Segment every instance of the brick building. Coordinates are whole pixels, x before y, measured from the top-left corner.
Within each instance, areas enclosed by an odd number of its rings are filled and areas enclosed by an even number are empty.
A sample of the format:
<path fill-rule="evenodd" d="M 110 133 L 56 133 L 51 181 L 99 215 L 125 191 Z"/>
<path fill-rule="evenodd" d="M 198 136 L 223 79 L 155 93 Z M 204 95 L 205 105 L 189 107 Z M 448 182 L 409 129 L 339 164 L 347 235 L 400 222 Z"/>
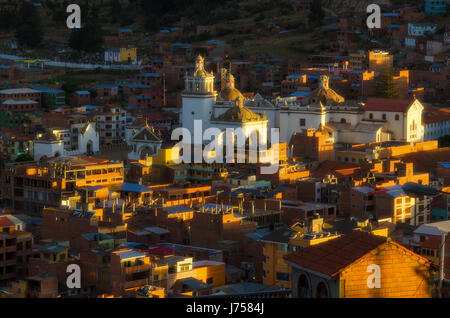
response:
<path fill-rule="evenodd" d="M 292 287 L 293 297 L 310 298 L 365 298 L 378 297 L 401 298 L 429 298 L 433 296 L 433 285 L 429 282 L 434 276 L 434 268 L 429 260 L 384 237 L 374 235 L 361 231 L 355 231 L 333 240 L 297 251 L 285 256 L 285 260 L 292 268 Z"/>

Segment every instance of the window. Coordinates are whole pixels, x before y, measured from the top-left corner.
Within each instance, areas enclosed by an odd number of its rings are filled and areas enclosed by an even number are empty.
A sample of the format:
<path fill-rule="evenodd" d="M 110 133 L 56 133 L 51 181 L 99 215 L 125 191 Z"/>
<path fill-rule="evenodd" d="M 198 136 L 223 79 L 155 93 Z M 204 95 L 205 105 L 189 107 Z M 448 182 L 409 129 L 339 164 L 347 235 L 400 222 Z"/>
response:
<path fill-rule="evenodd" d="M 300 126 L 303 127 L 306 125 L 306 120 L 303 118 L 301 118 L 300 121 Z"/>
<path fill-rule="evenodd" d="M 382 119 L 385 120 L 386 120 L 386 114 L 382 114 Z"/>
<path fill-rule="evenodd" d="M 320 282 L 317 286 L 316 291 L 316 298 L 329 298 L 329 294 L 328 289 L 325 283 L 324 282 Z"/>
<path fill-rule="evenodd" d="M 398 121 L 399 120 L 399 116 L 397 113 L 395 116 L 395 120 Z"/>
<path fill-rule="evenodd" d="M 373 114 L 371 112 L 369 115 L 369 119 L 373 119 Z"/>
<path fill-rule="evenodd" d="M 287 244 L 279 243 L 281 244 L 277 244 L 277 250 L 280 251 L 284 252 L 288 252 L 288 244 Z"/>
<path fill-rule="evenodd" d="M 277 272 L 276 275 L 276 280 L 279 281 L 288 281 L 290 280 L 290 276 L 289 273 L 283 273 Z"/>
<path fill-rule="evenodd" d="M 301 298 L 310 298 L 311 296 L 311 292 L 310 285 L 308 277 L 304 274 L 303 274 L 299 277 L 298 284 L 298 292 L 297 290 L 298 295 L 297 296 Z"/>

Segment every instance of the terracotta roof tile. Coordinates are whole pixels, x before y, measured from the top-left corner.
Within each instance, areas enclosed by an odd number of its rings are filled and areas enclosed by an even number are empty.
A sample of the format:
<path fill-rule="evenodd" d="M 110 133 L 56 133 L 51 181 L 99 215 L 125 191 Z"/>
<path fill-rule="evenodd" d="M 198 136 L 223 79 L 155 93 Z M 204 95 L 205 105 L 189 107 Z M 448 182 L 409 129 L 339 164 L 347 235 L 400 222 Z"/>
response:
<path fill-rule="evenodd" d="M 333 276 L 366 254 L 388 241 L 385 237 L 377 236 L 361 231 L 355 231 L 324 243 L 303 249 L 285 256 L 285 260 L 311 270 L 331 276 Z"/>
<path fill-rule="evenodd" d="M 0 219 L 0 227 L 8 227 L 15 226 L 15 224 L 5 216 L 1 216 Z"/>
<path fill-rule="evenodd" d="M 373 98 L 369 98 L 364 106 L 364 111 L 375 111 L 398 112 L 406 112 L 414 101 L 409 99 L 395 99 Z"/>

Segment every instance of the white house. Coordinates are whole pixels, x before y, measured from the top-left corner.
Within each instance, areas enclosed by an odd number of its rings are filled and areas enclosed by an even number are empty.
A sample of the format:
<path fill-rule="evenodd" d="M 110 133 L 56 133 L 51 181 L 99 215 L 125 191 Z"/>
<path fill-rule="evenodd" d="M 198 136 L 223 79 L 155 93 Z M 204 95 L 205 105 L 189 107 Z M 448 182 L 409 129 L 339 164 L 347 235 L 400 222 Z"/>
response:
<path fill-rule="evenodd" d="M 416 99 L 395 99 L 369 98 L 367 102 L 364 106 L 364 117 L 362 122 L 379 124 L 382 123 L 387 131 L 391 133 L 392 140 L 411 142 L 416 142 L 423 141 L 424 135 L 424 128 L 422 122 L 422 113 L 424 109 L 423 105 Z"/>
<path fill-rule="evenodd" d="M 96 129 L 96 124 L 93 122 L 72 124 L 70 130 L 52 129 L 48 130 L 45 134 L 40 135 L 34 142 L 34 160 L 39 160 L 42 158 L 47 157 L 70 156 L 84 154 L 90 155 L 99 151 L 99 134 Z"/>
<path fill-rule="evenodd" d="M 441 109 L 431 108 L 425 110 L 423 114 L 424 130 L 424 140 L 435 140 L 439 138 L 450 134 L 450 112 L 446 109 Z"/>
<path fill-rule="evenodd" d="M 161 136 L 152 128 L 147 125 L 141 128 L 129 139 L 128 143 L 131 147 L 132 151 L 128 154 L 128 158 L 134 160 L 146 159 L 148 156 L 152 156 L 158 154 L 159 149 L 161 148 L 162 142 Z"/>

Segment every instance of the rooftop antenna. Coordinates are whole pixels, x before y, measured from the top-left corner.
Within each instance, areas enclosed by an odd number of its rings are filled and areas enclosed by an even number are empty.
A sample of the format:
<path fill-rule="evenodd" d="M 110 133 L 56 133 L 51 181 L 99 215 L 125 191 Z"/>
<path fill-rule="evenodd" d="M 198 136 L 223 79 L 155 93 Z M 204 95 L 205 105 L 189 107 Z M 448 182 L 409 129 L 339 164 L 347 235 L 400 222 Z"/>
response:
<path fill-rule="evenodd" d="M 166 107 L 166 90 L 165 73 L 163 73 L 163 106 Z"/>

